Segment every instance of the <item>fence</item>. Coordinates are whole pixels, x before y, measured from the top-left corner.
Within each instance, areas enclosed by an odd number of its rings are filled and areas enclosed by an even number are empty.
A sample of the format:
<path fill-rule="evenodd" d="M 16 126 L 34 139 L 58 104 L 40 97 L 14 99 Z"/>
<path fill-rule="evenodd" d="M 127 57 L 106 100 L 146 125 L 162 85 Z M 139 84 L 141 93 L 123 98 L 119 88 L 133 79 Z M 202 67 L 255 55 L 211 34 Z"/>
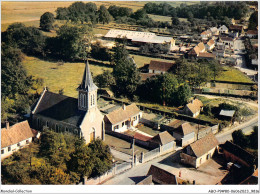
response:
<path fill-rule="evenodd" d="M 155 158 L 159 156 L 160 156 L 160 148 L 159 147 L 155 149 L 150 151 L 150 152 L 145 153 L 144 156 L 142 163 L 146 162 Z"/>

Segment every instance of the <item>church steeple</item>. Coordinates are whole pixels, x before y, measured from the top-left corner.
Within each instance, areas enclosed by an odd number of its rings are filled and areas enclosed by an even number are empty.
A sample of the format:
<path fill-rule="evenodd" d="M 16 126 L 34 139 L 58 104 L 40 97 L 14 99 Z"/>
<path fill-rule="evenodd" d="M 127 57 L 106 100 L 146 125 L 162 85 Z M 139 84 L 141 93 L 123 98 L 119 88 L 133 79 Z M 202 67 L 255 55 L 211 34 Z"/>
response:
<path fill-rule="evenodd" d="M 80 85 L 77 90 L 79 91 L 78 104 L 78 108 L 81 110 L 88 111 L 92 108 L 95 108 L 97 105 L 97 91 L 98 87 L 94 84 L 89 67 L 89 65 L 88 60 L 85 65 L 85 68 L 81 84 Z"/>

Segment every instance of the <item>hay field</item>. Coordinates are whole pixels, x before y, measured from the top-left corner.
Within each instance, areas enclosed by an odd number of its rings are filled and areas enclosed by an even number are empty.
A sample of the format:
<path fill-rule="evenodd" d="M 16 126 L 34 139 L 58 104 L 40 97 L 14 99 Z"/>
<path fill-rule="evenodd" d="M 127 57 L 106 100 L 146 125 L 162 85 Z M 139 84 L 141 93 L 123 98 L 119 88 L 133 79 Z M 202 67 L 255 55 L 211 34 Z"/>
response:
<path fill-rule="evenodd" d="M 22 62 L 28 74 L 34 76 L 38 78 L 44 78 L 44 86 L 49 87 L 50 91 L 57 93 L 60 89 L 64 89 L 64 94 L 73 97 L 77 97 L 77 93 L 76 89 L 81 82 L 84 71 L 85 65 L 84 63 L 64 63 L 64 65 L 60 66 L 55 62 L 44 61 L 34 57 L 25 56 L 24 60 Z M 96 65 L 90 65 L 90 69 L 94 76 L 103 73 L 104 70 L 108 70 L 112 71 L 112 68 L 104 67 Z"/>

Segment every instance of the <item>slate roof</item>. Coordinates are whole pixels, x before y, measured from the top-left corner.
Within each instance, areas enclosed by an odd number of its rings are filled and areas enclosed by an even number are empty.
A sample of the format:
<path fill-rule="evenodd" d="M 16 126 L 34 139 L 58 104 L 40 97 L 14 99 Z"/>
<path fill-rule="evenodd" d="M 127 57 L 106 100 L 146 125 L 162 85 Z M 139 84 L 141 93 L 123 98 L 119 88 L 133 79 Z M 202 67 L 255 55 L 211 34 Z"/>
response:
<path fill-rule="evenodd" d="M 153 70 L 165 72 L 169 71 L 170 69 L 174 64 L 175 63 L 173 63 L 158 61 L 151 60 L 149 66 L 149 70 Z"/>
<path fill-rule="evenodd" d="M 51 91 L 45 91 L 42 95 L 37 105 L 36 104 L 36 108 L 33 112 L 33 114 L 38 114 L 47 117 L 70 124 L 77 126 L 81 126 L 80 125 L 85 115 L 85 111 L 78 110 L 78 99 L 50 92 Z"/>
<path fill-rule="evenodd" d="M 157 183 L 160 184 L 167 185 L 165 184 L 177 185 L 176 176 L 173 174 L 165 170 L 153 165 L 152 164 L 147 174 L 147 176 L 153 175 L 152 176 L 152 180 Z"/>
<path fill-rule="evenodd" d="M 236 156 L 250 165 L 254 165 L 255 161 L 255 159 L 254 155 L 250 154 L 250 153 L 243 149 L 239 146 L 229 141 L 226 141 L 224 144 L 220 145 L 221 148 L 229 152 L 230 153 L 234 154 Z"/>
<path fill-rule="evenodd" d="M 176 139 L 172 136 L 166 131 L 162 132 L 153 137 L 150 141 L 157 143 L 161 145 L 164 145 L 171 142 L 175 140 Z"/>
<path fill-rule="evenodd" d="M 235 113 L 235 110 L 221 110 L 219 114 L 220 115 L 222 116 L 233 117 Z"/>
<path fill-rule="evenodd" d="M 88 91 L 93 91 L 98 89 L 98 87 L 94 84 L 91 74 L 89 67 L 89 65 L 88 60 L 86 63 L 84 72 L 82 81 L 79 87 L 78 88 L 78 89 Z"/>
<path fill-rule="evenodd" d="M 111 123 L 112 124 L 116 124 L 120 122 L 122 122 L 129 119 L 131 117 L 138 114 L 140 112 L 141 112 L 139 108 L 137 107 L 135 103 L 132 104 L 125 107 L 125 109 L 124 111 L 122 107 L 113 111 L 106 115 L 106 116 Z"/>
<path fill-rule="evenodd" d="M 9 127 L 9 129 L 3 128 L 1 130 L 1 148 L 4 148 L 18 143 L 31 137 L 35 137 L 34 136 L 33 132 L 29 125 L 28 120 L 21 122 Z"/>
<path fill-rule="evenodd" d="M 200 111 L 200 110 L 203 105 L 203 104 L 200 100 L 196 99 L 194 100 L 190 103 L 189 103 L 186 105 L 193 114 L 194 114 L 199 111 Z"/>
<path fill-rule="evenodd" d="M 173 132 L 179 133 L 179 134 L 184 136 L 191 133 L 196 131 L 196 128 L 193 126 L 189 124 L 191 123 L 186 122 L 181 125 L 175 130 Z"/>
<path fill-rule="evenodd" d="M 189 145 L 193 151 L 196 157 L 198 158 L 200 157 L 209 151 L 217 146 L 218 146 L 219 142 L 218 141 L 213 134 L 214 133 L 209 133 L 209 134 L 200 139 L 193 143 Z"/>

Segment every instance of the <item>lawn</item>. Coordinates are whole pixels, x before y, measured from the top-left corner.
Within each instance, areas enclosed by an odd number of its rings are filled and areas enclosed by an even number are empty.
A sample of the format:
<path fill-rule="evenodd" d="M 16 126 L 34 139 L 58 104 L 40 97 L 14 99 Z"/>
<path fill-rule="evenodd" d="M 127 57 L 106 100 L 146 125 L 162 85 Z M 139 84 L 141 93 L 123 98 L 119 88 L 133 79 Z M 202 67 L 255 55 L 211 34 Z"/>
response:
<path fill-rule="evenodd" d="M 130 54 L 130 56 L 133 56 L 136 63 L 138 67 L 138 68 L 142 67 L 146 64 L 149 64 L 151 60 L 161 61 L 168 62 L 175 62 L 172 60 L 170 60 L 158 58 L 154 58 L 145 56 L 137 55 Z"/>
<path fill-rule="evenodd" d="M 149 17 L 155 21 L 167 22 L 171 23 L 172 22 L 171 17 L 167 16 L 163 16 L 159 15 L 148 14 Z"/>
<path fill-rule="evenodd" d="M 60 89 L 64 89 L 64 94 L 73 97 L 77 97 L 77 93 L 76 89 L 80 83 L 84 72 L 85 64 L 83 63 L 64 63 L 64 65 L 58 66 L 56 62 L 52 62 L 41 60 L 37 58 L 33 57 L 26 56 L 22 62 L 27 71 L 29 75 L 32 75 L 38 78 L 44 78 L 44 86 L 48 87 L 50 91 L 57 93 Z M 112 70 L 112 68 L 104 67 L 105 66 L 92 65 L 90 61 L 90 69 L 94 76 L 101 74 L 105 70 Z"/>
<path fill-rule="evenodd" d="M 237 69 L 231 67 L 225 66 L 224 65 L 224 70 L 226 71 L 222 71 L 220 75 L 216 78 L 216 80 L 223 81 L 241 82 L 253 83 L 253 81 L 246 75 Z"/>

